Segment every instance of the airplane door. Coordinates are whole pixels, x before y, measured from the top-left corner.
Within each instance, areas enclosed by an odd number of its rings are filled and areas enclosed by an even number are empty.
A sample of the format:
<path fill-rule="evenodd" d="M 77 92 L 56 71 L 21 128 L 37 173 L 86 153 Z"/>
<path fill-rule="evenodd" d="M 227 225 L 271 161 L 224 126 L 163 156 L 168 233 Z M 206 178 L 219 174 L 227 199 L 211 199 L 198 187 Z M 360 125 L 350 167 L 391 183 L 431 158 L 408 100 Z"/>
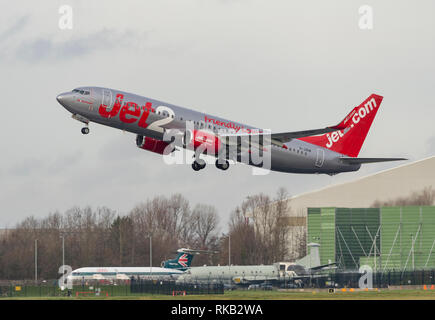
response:
<path fill-rule="evenodd" d="M 93 88 L 91 88 L 89 89 L 90 93 L 90 99 L 91 105 L 90 103 L 89 110 L 91 110 L 92 111 L 95 105 L 95 92 Z"/>
<path fill-rule="evenodd" d="M 315 164 L 315 166 L 320 168 L 321 167 L 323 166 L 324 160 L 324 150 L 322 149 L 317 149 L 317 156 Z"/>
<path fill-rule="evenodd" d="M 103 88 L 102 95 L 102 104 L 108 107 L 106 109 L 109 113 L 112 109 L 113 105 L 112 92 L 109 90 L 104 90 Z"/>

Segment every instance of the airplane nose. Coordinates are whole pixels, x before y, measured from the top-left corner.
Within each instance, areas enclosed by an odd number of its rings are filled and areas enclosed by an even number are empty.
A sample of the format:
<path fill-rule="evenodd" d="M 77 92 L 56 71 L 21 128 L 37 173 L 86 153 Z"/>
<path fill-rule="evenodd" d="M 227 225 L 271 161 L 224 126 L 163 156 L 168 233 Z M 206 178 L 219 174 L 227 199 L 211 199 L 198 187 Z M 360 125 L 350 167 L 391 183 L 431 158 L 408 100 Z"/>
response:
<path fill-rule="evenodd" d="M 68 98 L 69 94 L 67 93 L 62 93 L 58 95 L 57 95 L 56 99 L 61 105 L 65 107 L 67 104 L 69 99 Z"/>
<path fill-rule="evenodd" d="M 67 95 L 66 93 L 62 93 L 58 95 L 57 94 L 56 100 L 60 103 L 65 102 L 65 100 Z"/>

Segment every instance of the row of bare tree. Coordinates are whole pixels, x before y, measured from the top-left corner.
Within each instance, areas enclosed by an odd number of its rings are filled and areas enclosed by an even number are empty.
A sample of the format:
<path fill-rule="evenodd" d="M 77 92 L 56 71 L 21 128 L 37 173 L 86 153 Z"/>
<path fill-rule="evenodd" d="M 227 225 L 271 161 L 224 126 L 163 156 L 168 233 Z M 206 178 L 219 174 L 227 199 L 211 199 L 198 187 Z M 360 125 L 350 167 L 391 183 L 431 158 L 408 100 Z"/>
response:
<path fill-rule="evenodd" d="M 186 247 L 216 251 L 214 255 L 196 255 L 192 265 L 215 264 L 227 264 L 230 258 L 232 264 L 272 263 L 284 259 L 287 253 L 287 239 L 288 227 L 282 222 L 287 210 L 284 190 L 280 189 L 275 200 L 263 194 L 249 197 L 232 213 L 227 234 L 220 233 L 218 211 L 212 206 L 201 204 L 192 207 L 182 195 L 178 194 L 169 197 L 159 196 L 137 205 L 126 215 L 120 215 L 113 210 L 103 207 L 97 209 L 73 207 L 62 214 L 57 212 L 40 219 L 29 217 L 0 237 L 0 279 L 35 279 L 35 264 L 38 279 L 54 279 L 59 277 L 58 271 L 63 259 L 62 254 L 64 252 L 65 263 L 73 268 L 89 266 L 148 266 L 150 262 L 150 241 L 152 241 L 152 265 L 157 266 L 164 260 L 175 257 L 175 249 Z M 229 250 L 229 239 L 232 245 Z"/>
<path fill-rule="evenodd" d="M 224 238 L 221 247 L 221 263 L 227 262 L 233 264 L 243 265 L 258 264 L 270 264 L 279 261 L 283 261 L 288 255 L 288 239 L 290 227 L 286 222 L 286 218 L 288 214 L 287 195 L 286 190 L 280 187 L 274 199 L 262 193 L 253 196 L 249 196 L 232 214 L 230 218 L 228 235 Z"/>
<path fill-rule="evenodd" d="M 435 201 L 435 191 L 430 186 L 420 190 L 414 192 L 407 196 L 397 198 L 385 201 L 377 200 L 371 206 L 377 208 L 381 207 L 404 206 L 429 206 L 434 205 Z"/>

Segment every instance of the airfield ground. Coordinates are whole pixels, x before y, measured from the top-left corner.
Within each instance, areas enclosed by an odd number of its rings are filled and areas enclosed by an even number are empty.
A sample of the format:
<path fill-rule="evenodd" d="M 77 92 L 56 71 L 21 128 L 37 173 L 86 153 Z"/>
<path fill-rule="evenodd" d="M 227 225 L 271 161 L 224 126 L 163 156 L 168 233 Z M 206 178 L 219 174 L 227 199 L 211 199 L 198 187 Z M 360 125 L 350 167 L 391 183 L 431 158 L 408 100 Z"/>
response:
<path fill-rule="evenodd" d="M 227 292 L 222 295 L 197 295 L 179 296 L 157 295 L 145 294 L 141 295 L 98 297 L 25 297 L 4 298 L 0 298 L 0 300 L 435 300 L 435 291 L 429 290 L 391 290 L 385 289 L 376 291 L 343 292 L 339 291 L 334 293 L 312 291 L 296 292 L 268 291 L 243 291 L 239 290 Z"/>

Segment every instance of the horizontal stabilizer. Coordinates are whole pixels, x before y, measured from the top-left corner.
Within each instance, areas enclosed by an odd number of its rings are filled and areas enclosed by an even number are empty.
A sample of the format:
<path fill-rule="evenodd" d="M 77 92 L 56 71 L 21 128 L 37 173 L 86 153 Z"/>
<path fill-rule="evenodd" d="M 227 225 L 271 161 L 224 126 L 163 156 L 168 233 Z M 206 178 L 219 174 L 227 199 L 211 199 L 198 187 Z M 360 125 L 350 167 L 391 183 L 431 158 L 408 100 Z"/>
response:
<path fill-rule="evenodd" d="M 351 158 L 344 157 L 340 158 L 341 161 L 348 164 L 357 164 L 374 163 L 381 162 L 398 161 L 407 160 L 409 159 L 401 158 Z"/>

